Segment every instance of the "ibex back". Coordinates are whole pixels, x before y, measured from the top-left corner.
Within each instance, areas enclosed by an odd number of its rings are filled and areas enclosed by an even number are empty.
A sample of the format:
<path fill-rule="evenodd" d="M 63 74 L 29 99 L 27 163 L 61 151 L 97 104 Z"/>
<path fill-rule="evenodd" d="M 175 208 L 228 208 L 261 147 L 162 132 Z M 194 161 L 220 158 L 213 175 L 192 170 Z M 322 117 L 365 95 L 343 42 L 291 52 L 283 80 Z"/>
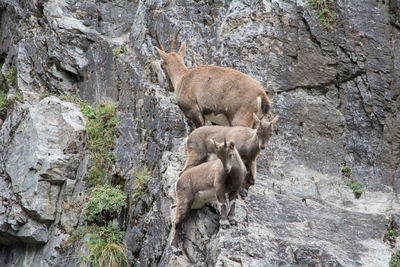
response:
<path fill-rule="evenodd" d="M 176 39 L 179 32 L 178 30 L 171 44 L 171 53 L 166 53 L 163 48 L 157 37 L 158 46 L 157 50 L 161 57 L 161 65 L 163 69 L 168 75 L 176 94 L 177 103 L 187 117 L 198 127 L 203 126 L 206 119 L 220 125 L 253 127 L 253 113 L 256 113 L 259 118 L 269 113 L 271 108 L 270 102 L 261 84 L 249 76 L 233 69 L 215 66 L 201 66 L 188 70 L 183 61 L 186 46 L 183 42 L 178 52 L 175 52 L 176 48 Z"/>

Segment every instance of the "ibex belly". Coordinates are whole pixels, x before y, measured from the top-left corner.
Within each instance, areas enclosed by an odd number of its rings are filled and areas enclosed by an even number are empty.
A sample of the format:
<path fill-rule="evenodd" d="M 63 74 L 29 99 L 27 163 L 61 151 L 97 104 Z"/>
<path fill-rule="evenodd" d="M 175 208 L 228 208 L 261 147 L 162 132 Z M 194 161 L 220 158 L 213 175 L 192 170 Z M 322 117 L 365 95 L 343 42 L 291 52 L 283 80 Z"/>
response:
<path fill-rule="evenodd" d="M 202 208 L 205 204 L 216 200 L 216 197 L 215 190 L 213 187 L 212 189 L 204 190 L 205 191 L 200 191 L 195 194 L 195 198 L 193 204 L 192 203 L 191 209 L 197 209 Z"/>
<path fill-rule="evenodd" d="M 224 126 L 230 126 L 230 124 L 228 119 L 223 113 L 215 115 L 214 113 L 209 113 L 211 114 L 207 114 L 204 116 L 206 120 L 208 120 L 216 124 Z"/>

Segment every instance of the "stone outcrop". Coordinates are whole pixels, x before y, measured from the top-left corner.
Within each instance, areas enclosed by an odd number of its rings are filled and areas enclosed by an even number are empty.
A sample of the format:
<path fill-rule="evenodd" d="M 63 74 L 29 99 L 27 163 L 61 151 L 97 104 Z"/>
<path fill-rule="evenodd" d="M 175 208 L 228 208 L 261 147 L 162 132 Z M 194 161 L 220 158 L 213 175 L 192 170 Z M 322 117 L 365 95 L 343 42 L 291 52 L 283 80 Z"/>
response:
<path fill-rule="evenodd" d="M 44 92 L 65 95 L 76 95 L 92 104 L 105 101 L 117 104 L 118 128 L 115 143 L 116 162 L 113 174 L 126 182 L 125 191 L 130 195 L 136 171 L 147 165 L 152 174 L 148 193 L 130 204 L 125 238 L 132 266 L 385 266 L 399 244 L 383 242 L 384 233 L 400 224 L 398 191 L 400 187 L 400 29 L 399 1 L 365 1 L 361 6 L 357 1 L 337 0 L 330 10 L 335 19 L 330 27 L 324 27 L 306 1 L 227 1 L 172 1 L 20 0 L 16 1 L 0 0 L 0 59 L 3 75 L 11 67 L 17 72 L 10 90 L 8 111 L 0 130 L 0 264 L 6 266 L 73 266 L 80 248 L 65 251 L 61 245 L 80 222 L 86 189 L 85 175 L 88 162 L 84 129 L 85 119 L 77 105 L 52 97 L 40 99 Z M 157 60 L 155 33 L 166 48 L 178 28 L 183 28 L 178 39 L 187 43 L 185 60 L 188 67 L 211 64 L 234 68 L 252 76 L 262 84 L 273 101 L 273 112 L 280 115 L 277 129 L 268 146 L 258 159 L 256 184 L 250 188 L 248 197 L 237 204 L 238 225 L 225 230 L 219 229 L 217 211 L 213 204 L 192 213 L 185 224 L 184 255 L 177 257 L 172 255 L 168 245 L 173 210 L 169 206 L 174 202 L 173 185 L 185 161 L 184 141 L 190 130 L 182 113 L 177 106 L 170 85 Z M 352 180 L 363 183 L 361 198 L 356 199 L 341 173 L 343 164 L 352 168 Z M 22 95 L 23 103 L 13 100 L 18 93 Z"/>

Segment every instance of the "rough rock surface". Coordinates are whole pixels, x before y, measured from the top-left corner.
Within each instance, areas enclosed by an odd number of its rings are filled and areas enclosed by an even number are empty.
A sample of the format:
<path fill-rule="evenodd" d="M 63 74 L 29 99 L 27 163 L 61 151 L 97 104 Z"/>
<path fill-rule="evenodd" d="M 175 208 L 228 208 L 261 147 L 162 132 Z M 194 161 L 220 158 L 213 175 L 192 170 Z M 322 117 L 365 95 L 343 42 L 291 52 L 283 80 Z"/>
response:
<path fill-rule="evenodd" d="M 400 183 L 400 2 L 367 0 L 361 6 L 357 1 L 337 0 L 332 11 L 336 19 L 330 30 L 323 26 L 304 0 L 243 1 L 233 0 L 182 1 L 20 0 L 0 0 L 0 59 L 3 75 L 10 67 L 16 70 L 16 76 L 11 95 L 21 92 L 24 104 L 14 100 L 0 129 L 0 265 L 5 266 L 73 266 L 79 250 L 61 250 L 61 244 L 81 220 L 82 203 L 85 196 L 85 176 L 87 163 L 84 128 L 85 120 L 76 105 L 51 97 L 39 100 L 44 92 L 67 95 L 77 94 L 91 104 L 103 101 L 116 103 L 119 123 L 115 144 L 115 175 L 126 181 L 126 191 L 129 195 L 136 171 L 146 165 L 151 170 L 153 178 L 149 184 L 149 192 L 136 203 L 130 203 L 128 224 L 125 238 L 132 266 L 387 266 L 392 252 L 398 250 L 398 244 L 385 243 L 382 238 L 393 223 L 400 224 L 398 191 Z M 273 112 L 280 115 L 278 127 L 267 148 L 258 159 L 256 184 L 250 189 L 247 199 L 238 201 L 237 213 L 238 225 L 226 230 L 219 229 L 217 210 L 211 205 L 192 213 L 185 225 L 184 256 L 172 256 L 168 244 L 173 200 L 173 185 L 185 161 L 184 141 L 190 130 L 182 113 L 175 104 L 174 95 L 157 59 L 155 32 L 166 48 L 177 28 L 182 28 L 179 40 L 185 40 L 187 48 L 185 61 L 188 67 L 211 64 L 234 68 L 250 75 L 262 83 L 273 102 Z M 340 173 L 344 164 L 352 168 L 352 179 L 363 183 L 363 194 L 357 200 Z"/>

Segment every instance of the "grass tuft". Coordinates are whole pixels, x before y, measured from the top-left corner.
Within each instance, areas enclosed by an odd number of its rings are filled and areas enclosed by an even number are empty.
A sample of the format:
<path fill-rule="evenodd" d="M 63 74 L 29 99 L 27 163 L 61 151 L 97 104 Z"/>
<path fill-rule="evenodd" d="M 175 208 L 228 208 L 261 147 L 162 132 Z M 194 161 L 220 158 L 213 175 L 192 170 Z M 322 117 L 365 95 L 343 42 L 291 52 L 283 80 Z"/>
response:
<path fill-rule="evenodd" d="M 134 184 L 132 186 L 132 201 L 134 204 L 138 202 L 140 198 L 143 194 L 148 192 L 148 183 L 151 178 L 150 173 L 147 169 L 146 167 L 141 171 L 136 173 L 135 176 Z"/>
<path fill-rule="evenodd" d="M 89 186 L 93 187 L 93 186 L 106 183 L 110 181 L 112 175 L 111 171 L 115 158 L 113 151 L 114 149 L 114 136 L 117 123 L 115 112 L 115 105 L 106 103 L 97 105 L 93 110 L 88 105 L 83 105 L 81 109 L 84 114 L 88 116 L 89 120 L 86 125 L 86 129 L 89 137 L 89 143 L 90 165 L 88 173 Z"/>
<path fill-rule="evenodd" d="M 89 200 L 85 212 L 84 218 L 86 222 L 90 224 L 94 224 L 102 226 L 106 222 L 119 217 L 123 210 L 126 206 L 126 196 L 119 186 L 113 187 L 109 185 L 102 185 L 91 188 L 89 195 Z"/>
<path fill-rule="evenodd" d="M 82 257 L 83 261 L 89 266 L 98 266 L 117 267 L 128 266 L 127 249 L 126 245 L 123 241 L 123 236 L 122 232 L 117 229 L 111 223 L 106 227 L 102 227 L 97 230 L 100 230 L 91 234 L 89 240 L 85 242 L 88 250 L 88 253 Z"/>
<path fill-rule="evenodd" d="M 7 100 L 8 92 L 6 91 L 0 90 L 0 118 L 4 118 L 6 116 L 7 112 Z"/>
<path fill-rule="evenodd" d="M 114 56 L 117 56 L 121 54 L 126 55 L 129 53 L 129 47 L 130 46 L 126 45 L 123 47 L 117 47 L 113 49 L 112 50 Z"/>
<path fill-rule="evenodd" d="M 358 199 L 362 194 L 362 183 L 358 182 L 359 181 L 354 181 L 351 179 L 346 179 L 345 182 L 346 185 L 351 188 L 353 192 L 355 197 L 356 198 Z"/>
<path fill-rule="evenodd" d="M 14 84 L 15 74 L 15 72 L 13 68 L 9 68 L 5 73 L 5 77 L 8 85 L 11 86 L 15 85 Z"/>
<path fill-rule="evenodd" d="M 331 28 L 333 23 L 334 23 L 334 16 L 333 11 L 335 0 L 308 0 L 307 2 L 309 6 L 313 9 L 319 21 L 327 28 Z"/>
<path fill-rule="evenodd" d="M 398 252 L 392 254 L 389 264 L 389 267 L 400 267 L 400 250 L 396 251 Z"/>
<path fill-rule="evenodd" d="M 348 178 L 351 177 L 352 173 L 352 171 L 350 167 L 345 165 L 343 165 L 341 169 L 342 174 L 346 177 Z"/>

